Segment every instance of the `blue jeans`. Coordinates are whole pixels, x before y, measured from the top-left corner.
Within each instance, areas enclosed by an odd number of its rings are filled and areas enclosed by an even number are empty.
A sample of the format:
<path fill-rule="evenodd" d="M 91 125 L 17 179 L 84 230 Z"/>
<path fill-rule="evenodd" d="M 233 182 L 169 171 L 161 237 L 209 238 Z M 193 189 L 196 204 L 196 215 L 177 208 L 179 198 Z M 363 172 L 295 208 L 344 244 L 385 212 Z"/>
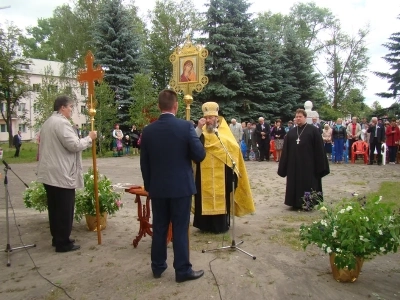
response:
<path fill-rule="evenodd" d="M 125 146 L 125 154 L 130 154 L 130 146 Z"/>
<path fill-rule="evenodd" d="M 344 139 L 336 139 L 334 140 L 335 158 L 334 162 L 339 162 L 343 160 L 343 153 L 344 143 Z"/>

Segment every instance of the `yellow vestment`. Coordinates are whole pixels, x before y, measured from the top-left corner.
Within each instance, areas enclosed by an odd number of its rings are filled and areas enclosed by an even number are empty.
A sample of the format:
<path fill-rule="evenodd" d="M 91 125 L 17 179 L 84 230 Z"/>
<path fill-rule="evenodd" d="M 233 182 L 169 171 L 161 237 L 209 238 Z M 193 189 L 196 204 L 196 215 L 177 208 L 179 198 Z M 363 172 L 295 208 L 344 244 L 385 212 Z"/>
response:
<path fill-rule="evenodd" d="M 206 158 L 200 163 L 201 177 L 202 214 L 203 215 L 217 215 L 226 213 L 225 180 L 225 165 L 232 169 L 232 161 L 226 153 L 218 138 L 215 133 L 208 133 L 203 126 L 204 145 L 206 152 Z M 237 187 L 234 194 L 235 200 L 235 216 L 242 216 L 254 212 L 255 209 L 245 164 L 241 152 L 240 148 L 223 117 L 219 117 L 218 135 L 232 157 L 236 165 L 235 172 L 238 178 Z"/>

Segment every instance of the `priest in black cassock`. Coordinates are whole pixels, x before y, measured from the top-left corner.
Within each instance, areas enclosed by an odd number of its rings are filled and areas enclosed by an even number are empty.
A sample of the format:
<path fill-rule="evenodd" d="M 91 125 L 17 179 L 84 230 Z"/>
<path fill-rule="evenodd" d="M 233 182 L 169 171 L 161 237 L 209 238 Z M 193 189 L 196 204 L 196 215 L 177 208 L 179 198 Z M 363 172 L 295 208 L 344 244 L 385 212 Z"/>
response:
<path fill-rule="evenodd" d="M 295 118 L 297 127 L 287 133 L 284 142 L 282 154 L 278 170 L 278 175 L 282 177 L 287 177 L 285 204 L 296 209 L 301 209 L 305 206 L 303 202 L 305 194 L 314 192 L 319 193 L 322 201 L 322 178 L 330 173 L 329 164 L 324 148 L 323 140 L 318 128 L 306 123 L 307 117 L 307 113 L 302 109 L 297 109 Z"/>

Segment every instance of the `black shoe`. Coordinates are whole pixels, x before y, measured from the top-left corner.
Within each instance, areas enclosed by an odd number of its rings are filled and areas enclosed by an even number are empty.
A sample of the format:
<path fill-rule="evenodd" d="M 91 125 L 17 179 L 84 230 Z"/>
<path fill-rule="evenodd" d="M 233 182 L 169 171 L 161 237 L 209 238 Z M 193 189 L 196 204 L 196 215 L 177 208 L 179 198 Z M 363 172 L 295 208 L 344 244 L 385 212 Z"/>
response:
<path fill-rule="evenodd" d="M 74 251 L 80 249 L 80 245 L 78 245 L 72 244 L 72 246 L 62 247 L 57 248 L 57 246 L 55 251 L 58 252 L 67 252 Z"/>
<path fill-rule="evenodd" d="M 368 165 L 373 165 L 373 163 L 368 163 Z"/>
<path fill-rule="evenodd" d="M 69 240 L 70 243 L 74 243 L 75 241 L 75 239 L 69 239 Z M 54 241 L 52 239 L 52 246 L 55 247 L 56 246 Z"/>
<path fill-rule="evenodd" d="M 204 275 L 204 271 L 202 270 L 196 271 L 192 270 L 191 273 L 188 274 L 184 276 L 176 276 L 176 282 L 180 283 L 183 282 L 191 280 L 194 280 L 199 278 L 203 276 Z"/>
<path fill-rule="evenodd" d="M 156 278 L 161 278 L 161 274 L 163 273 L 153 273 L 153 277 Z"/>

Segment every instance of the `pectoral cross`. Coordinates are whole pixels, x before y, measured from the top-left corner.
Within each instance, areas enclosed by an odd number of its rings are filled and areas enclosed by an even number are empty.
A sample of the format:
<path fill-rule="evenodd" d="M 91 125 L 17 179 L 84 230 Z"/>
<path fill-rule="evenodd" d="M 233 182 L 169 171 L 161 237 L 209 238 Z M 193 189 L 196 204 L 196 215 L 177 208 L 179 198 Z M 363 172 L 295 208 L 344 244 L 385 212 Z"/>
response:
<path fill-rule="evenodd" d="M 300 140 L 299 137 L 296 141 L 298 145 L 300 141 Z"/>

